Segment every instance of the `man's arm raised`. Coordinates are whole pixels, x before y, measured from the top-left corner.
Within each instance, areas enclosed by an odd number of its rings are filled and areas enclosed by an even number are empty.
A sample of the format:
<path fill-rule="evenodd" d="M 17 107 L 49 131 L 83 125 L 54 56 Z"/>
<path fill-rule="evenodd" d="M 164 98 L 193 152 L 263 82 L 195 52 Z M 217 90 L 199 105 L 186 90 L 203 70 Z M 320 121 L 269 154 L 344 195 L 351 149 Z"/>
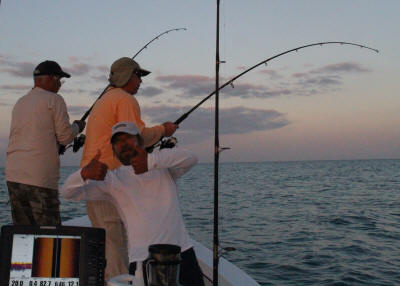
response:
<path fill-rule="evenodd" d="M 81 172 L 81 176 L 85 181 L 89 179 L 93 180 L 102 181 L 103 181 L 107 173 L 108 168 L 107 165 L 99 161 L 99 160 L 101 156 L 101 152 L 102 151 L 98 150 L 96 155 L 89 163 L 89 164 L 82 168 Z"/>
<path fill-rule="evenodd" d="M 148 166 L 148 170 L 157 169 L 167 168 L 172 176 L 175 180 L 179 177 L 186 173 L 192 167 L 198 162 L 197 157 L 192 153 L 187 150 L 183 149 L 179 147 L 175 147 L 171 149 L 166 148 L 161 150 L 154 151 L 154 152 L 148 155 L 148 161 L 147 159 Z"/>
<path fill-rule="evenodd" d="M 110 186 L 111 181 L 107 175 L 107 165 L 99 161 L 101 154 L 99 150 L 96 155 L 87 166 L 82 169 L 77 171 L 69 176 L 63 185 L 60 192 L 62 197 L 68 200 L 74 201 L 85 200 L 91 201 L 94 200 L 104 200 L 108 195 L 108 190 L 110 190 Z"/>

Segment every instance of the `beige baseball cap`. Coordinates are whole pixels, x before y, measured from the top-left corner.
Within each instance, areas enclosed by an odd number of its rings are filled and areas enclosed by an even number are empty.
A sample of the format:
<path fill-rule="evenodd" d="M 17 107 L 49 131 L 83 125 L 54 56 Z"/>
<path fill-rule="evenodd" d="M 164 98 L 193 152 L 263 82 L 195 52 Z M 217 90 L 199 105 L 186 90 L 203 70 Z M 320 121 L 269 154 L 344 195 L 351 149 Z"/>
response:
<path fill-rule="evenodd" d="M 151 72 L 144 69 L 142 69 L 138 63 L 132 59 L 127 57 L 122 57 L 113 63 L 110 70 L 109 81 L 112 86 L 121 87 L 125 86 L 128 82 L 135 71 L 140 77 L 147 76 Z"/>

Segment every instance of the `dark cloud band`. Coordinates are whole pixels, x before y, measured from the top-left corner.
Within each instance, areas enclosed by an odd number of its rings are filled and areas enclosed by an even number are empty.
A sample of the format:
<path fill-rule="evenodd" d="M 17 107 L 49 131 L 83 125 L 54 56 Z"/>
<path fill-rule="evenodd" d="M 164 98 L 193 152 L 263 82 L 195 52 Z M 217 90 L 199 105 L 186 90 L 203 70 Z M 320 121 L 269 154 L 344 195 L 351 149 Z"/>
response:
<path fill-rule="evenodd" d="M 257 131 L 264 131 L 274 129 L 283 128 L 291 123 L 287 118 L 286 115 L 275 110 L 256 109 L 241 107 L 220 109 L 220 134 L 245 134 Z M 183 137 L 186 143 L 192 143 L 197 141 L 201 141 L 208 137 L 212 136 L 214 128 L 214 109 L 204 108 L 199 108 L 181 124 L 177 135 Z M 167 121 L 174 121 L 191 107 L 180 107 L 158 106 L 154 107 L 143 108 L 142 113 L 154 123 L 161 123 Z"/>

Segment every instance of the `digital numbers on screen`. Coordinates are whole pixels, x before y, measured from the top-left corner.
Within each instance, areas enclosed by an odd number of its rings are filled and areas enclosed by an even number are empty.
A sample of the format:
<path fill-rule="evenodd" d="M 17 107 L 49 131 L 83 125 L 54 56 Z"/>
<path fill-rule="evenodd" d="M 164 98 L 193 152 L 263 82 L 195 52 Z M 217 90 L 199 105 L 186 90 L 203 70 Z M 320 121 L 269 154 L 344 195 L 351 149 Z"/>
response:
<path fill-rule="evenodd" d="M 12 286 L 79 286 L 79 282 L 75 281 L 36 281 L 16 280 L 11 280 L 9 285 Z"/>

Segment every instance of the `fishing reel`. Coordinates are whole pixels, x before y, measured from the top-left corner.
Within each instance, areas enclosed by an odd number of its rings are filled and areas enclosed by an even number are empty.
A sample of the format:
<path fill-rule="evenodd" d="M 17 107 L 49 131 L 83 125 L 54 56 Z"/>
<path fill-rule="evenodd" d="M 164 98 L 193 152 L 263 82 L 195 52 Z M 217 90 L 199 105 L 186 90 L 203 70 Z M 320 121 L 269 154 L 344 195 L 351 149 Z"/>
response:
<path fill-rule="evenodd" d="M 171 148 L 175 147 L 177 143 L 177 139 L 174 137 L 170 137 L 168 138 L 162 139 L 160 145 L 160 150 L 166 148 Z"/>
<path fill-rule="evenodd" d="M 164 138 L 158 143 L 148 147 L 146 147 L 146 151 L 149 153 L 152 153 L 155 148 L 159 147 L 160 150 L 166 148 L 171 148 L 175 147 L 177 143 L 177 139 L 174 137 L 170 137 L 168 138 Z"/>
<path fill-rule="evenodd" d="M 59 155 L 63 155 L 67 149 L 68 149 L 72 147 L 73 152 L 75 153 L 84 145 L 86 137 L 84 134 L 80 134 L 79 136 L 74 138 L 74 140 L 73 144 L 71 144 L 67 145 L 69 146 L 59 145 L 59 149 L 58 151 Z"/>
<path fill-rule="evenodd" d="M 80 134 L 79 136 L 74 138 L 73 148 L 73 152 L 75 153 L 84 145 L 86 137 L 84 134 Z"/>

